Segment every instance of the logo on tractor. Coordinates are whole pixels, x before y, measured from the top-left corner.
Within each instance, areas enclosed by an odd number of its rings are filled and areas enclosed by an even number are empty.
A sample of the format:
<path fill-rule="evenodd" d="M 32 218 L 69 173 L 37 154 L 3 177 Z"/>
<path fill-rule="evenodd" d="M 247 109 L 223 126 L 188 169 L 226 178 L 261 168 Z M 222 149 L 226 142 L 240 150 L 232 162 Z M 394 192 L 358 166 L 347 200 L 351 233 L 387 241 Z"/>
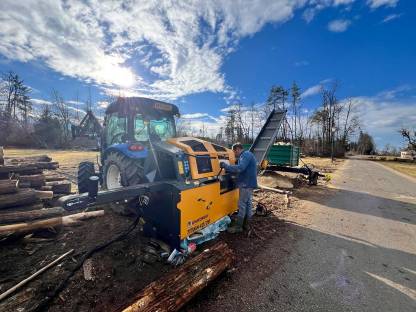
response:
<path fill-rule="evenodd" d="M 167 111 L 172 111 L 172 106 L 166 104 L 160 103 L 159 102 L 154 104 L 154 108 L 157 109 Z"/>

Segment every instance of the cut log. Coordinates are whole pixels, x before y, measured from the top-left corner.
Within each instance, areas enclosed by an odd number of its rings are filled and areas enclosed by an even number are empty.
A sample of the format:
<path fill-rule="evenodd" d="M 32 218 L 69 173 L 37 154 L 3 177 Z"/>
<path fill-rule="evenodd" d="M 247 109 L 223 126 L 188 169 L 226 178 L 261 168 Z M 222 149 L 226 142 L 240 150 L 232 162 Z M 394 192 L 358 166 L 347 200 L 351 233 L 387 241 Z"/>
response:
<path fill-rule="evenodd" d="M 51 218 L 43 220 L 7 225 L 0 226 L 0 234 L 7 233 L 11 233 L 28 232 L 46 228 L 62 225 L 64 226 L 73 225 L 78 223 L 83 220 L 104 215 L 104 210 L 100 210 L 98 211 L 84 212 L 66 216 L 60 217 Z"/>
<path fill-rule="evenodd" d="M 45 169 L 54 170 L 60 167 L 58 162 L 37 162 L 32 164 L 38 168 L 41 169 Z"/>
<path fill-rule="evenodd" d="M 16 180 L 0 180 L 0 194 L 5 194 L 16 193 L 18 190 L 18 181 Z"/>
<path fill-rule="evenodd" d="M 265 190 L 271 191 L 282 194 L 289 194 L 289 195 L 293 193 L 290 191 L 283 190 L 275 188 L 273 188 L 261 185 L 258 185 L 259 188 Z"/>
<path fill-rule="evenodd" d="M 44 207 L 43 203 L 39 202 L 33 204 L 17 206 L 16 207 L 12 207 L 5 209 L 0 209 L 0 215 L 8 213 L 12 213 L 17 212 L 27 211 L 43 209 Z"/>
<path fill-rule="evenodd" d="M 120 308 L 116 311 L 131 312 L 139 311 L 143 312 L 158 311 L 177 311 L 182 307 L 193 297 L 210 282 L 215 279 L 218 275 L 231 265 L 233 257 L 232 252 L 225 242 L 219 242 L 205 250 L 200 254 L 189 260 L 179 267 L 173 270 L 158 280 L 151 283 L 137 294 L 131 303 Z"/>
<path fill-rule="evenodd" d="M 35 191 L 31 189 L 24 189 L 12 194 L 6 194 L 0 195 L 0 209 L 19 206 L 24 205 L 32 204 L 37 202 L 38 198 Z"/>
<path fill-rule="evenodd" d="M 38 199 L 52 199 L 54 196 L 53 191 L 36 191 L 38 190 L 34 191 Z"/>
<path fill-rule="evenodd" d="M 43 174 L 40 174 L 36 175 L 20 175 L 19 178 L 19 183 L 22 183 L 25 187 L 28 183 L 30 185 L 29 187 L 35 188 L 39 188 L 45 185 L 45 177 Z"/>
<path fill-rule="evenodd" d="M 0 224 L 7 224 L 28 221 L 32 221 L 32 220 L 49 218 L 63 215 L 66 212 L 64 208 L 60 207 L 55 207 L 51 208 L 47 208 L 35 210 L 16 212 L 4 213 L 0 214 Z"/>
<path fill-rule="evenodd" d="M 0 195 L 0 209 L 25 205 L 36 203 L 40 199 L 53 199 L 53 191 L 38 191 L 31 189 L 22 189 L 17 192 L 12 194 L 6 194 Z"/>
<path fill-rule="evenodd" d="M 40 169 L 34 165 L 32 164 L 23 164 L 19 165 L 8 165 L 0 166 L 0 176 L 3 178 L 8 178 L 12 173 L 23 175 L 29 175 L 42 173 L 42 169 Z"/>
<path fill-rule="evenodd" d="M 51 182 L 46 182 L 46 186 L 50 186 L 55 194 L 70 194 L 71 192 L 71 182 L 69 181 L 53 181 Z"/>
<path fill-rule="evenodd" d="M 45 174 L 45 180 L 46 182 L 57 181 L 61 181 L 66 180 L 66 177 L 63 176 L 58 174 Z"/>
<path fill-rule="evenodd" d="M 11 163 L 31 162 L 49 162 L 53 159 L 46 155 L 37 155 L 39 156 L 34 156 L 16 157 L 5 157 L 6 160 Z"/>

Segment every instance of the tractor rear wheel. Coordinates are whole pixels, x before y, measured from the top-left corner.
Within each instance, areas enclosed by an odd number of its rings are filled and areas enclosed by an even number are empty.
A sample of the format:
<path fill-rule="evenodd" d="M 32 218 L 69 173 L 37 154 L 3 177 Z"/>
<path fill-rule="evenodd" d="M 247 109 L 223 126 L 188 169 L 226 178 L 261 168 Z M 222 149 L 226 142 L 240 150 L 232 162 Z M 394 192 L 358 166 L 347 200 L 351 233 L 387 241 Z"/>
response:
<path fill-rule="evenodd" d="M 124 155 L 120 153 L 115 152 L 111 152 L 104 160 L 103 171 L 103 185 L 105 189 L 112 189 L 119 188 L 125 186 L 130 186 L 139 184 L 143 182 L 143 166 L 137 160 L 129 158 Z"/>
<path fill-rule="evenodd" d="M 139 161 L 129 158 L 120 153 L 115 152 L 111 152 L 104 161 L 103 170 L 103 187 L 108 190 L 128 186 L 136 185 L 143 182 L 143 168 L 139 162 Z M 114 212 L 124 215 L 138 214 L 137 212 L 127 204 L 121 204 L 115 203 L 109 205 Z"/>
<path fill-rule="evenodd" d="M 94 163 L 92 162 L 87 161 L 85 162 L 81 162 L 78 167 L 78 173 L 77 177 L 78 191 L 79 193 L 83 193 L 88 192 L 89 179 L 90 177 L 95 175 Z"/>

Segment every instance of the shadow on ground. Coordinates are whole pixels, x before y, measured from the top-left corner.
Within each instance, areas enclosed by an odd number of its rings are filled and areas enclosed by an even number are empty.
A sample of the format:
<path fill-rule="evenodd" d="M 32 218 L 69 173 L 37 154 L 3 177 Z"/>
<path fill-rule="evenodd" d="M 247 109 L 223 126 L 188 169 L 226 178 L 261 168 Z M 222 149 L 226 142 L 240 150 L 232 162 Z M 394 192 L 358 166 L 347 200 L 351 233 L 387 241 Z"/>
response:
<path fill-rule="evenodd" d="M 364 210 L 360 207 L 364 204 L 372 206 L 375 209 L 367 210 L 365 213 L 373 216 L 416 225 L 416 197 L 408 196 L 402 196 L 404 200 L 394 199 L 377 196 L 366 193 L 358 192 L 342 189 L 317 187 L 312 190 L 314 192 L 300 192 L 295 195 L 300 199 L 303 199 L 325 205 L 331 208 L 340 209 L 362 214 Z"/>
<path fill-rule="evenodd" d="M 254 228 L 259 235 L 247 237 L 247 233 L 230 235 L 226 234 L 221 237 L 233 248 L 236 255 L 234 268 L 221 275 L 219 279 L 199 293 L 182 311 L 239 311 L 407 311 L 416 311 L 416 255 L 398 250 L 379 246 L 353 236 L 332 235 L 282 220 L 273 215 L 266 218 L 254 217 Z M 390 200 L 379 209 L 387 209 L 393 207 L 404 210 L 410 216 L 408 221 L 397 217 L 394 212 L 386 212 L 383 217 L 413 224 L 416 205 L 394 200 Z M 325 247 L 333 256 L 330 262 L 319 255 Z M 367 194 L 360 194 L 363 200 L 370 200 L 376 203 L 381 199 Z M 331 274 L 323 275 L 321 267 L 326 267 Z M 347 209 L 342 206 L 333 204 L 332 208 Z M 305 254 L 305 248 L 299 248 L 300 244 L 309 246 Z M 360 212 L 352 204 L 351 211 Z M 329 189 L 330 193 L 339 191 Z"/>

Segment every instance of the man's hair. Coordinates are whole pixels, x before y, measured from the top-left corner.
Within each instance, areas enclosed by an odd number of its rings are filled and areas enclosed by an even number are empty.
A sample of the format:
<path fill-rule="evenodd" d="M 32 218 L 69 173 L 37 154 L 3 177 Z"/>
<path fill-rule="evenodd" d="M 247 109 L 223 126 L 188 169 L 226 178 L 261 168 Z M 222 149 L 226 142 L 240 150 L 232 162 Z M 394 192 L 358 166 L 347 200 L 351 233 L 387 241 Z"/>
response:
<path fill-rule="evenodd" d="M 236 143 L 232 145 L 232 150 L 240 149 L 244 149 L 242 144 L 240 143 Z"/>

